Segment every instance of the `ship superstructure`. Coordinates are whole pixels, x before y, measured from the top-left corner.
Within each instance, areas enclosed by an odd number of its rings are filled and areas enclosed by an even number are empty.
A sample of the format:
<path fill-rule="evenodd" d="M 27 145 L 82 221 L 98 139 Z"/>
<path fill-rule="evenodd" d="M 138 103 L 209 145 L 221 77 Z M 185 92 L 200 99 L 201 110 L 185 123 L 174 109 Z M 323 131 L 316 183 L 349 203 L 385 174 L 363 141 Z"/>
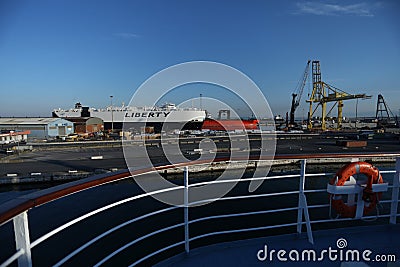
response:
<path fill-rule="evenodd" d="M 144 107 L 120 106 L 112 106 L 102 109 L 82 106 L 80 103 L 76 103 L 74 108 L 66 110 L 64 109 L 56 109 L 52 111 L 53 117 L 59 117 L 67 119 L 73 117 L 96 117 L 102 119 L 105 125 L 105 129 L 122 129 L 123 122 L 124 123 L 134 126 L 134 124 L 142 124 L 146 123 L 146 126 L 152 126 L 160 130 L 164 124 L 168 124 L 169 128 L 178 127 L 183 124 L 185 129 L 200 129 L 206 115 L 206 111 L 196 108 L 181 108 L 172 103 L 167 103 L 159 107 L 157 106 L 150 107 L 142 106 Z"/>

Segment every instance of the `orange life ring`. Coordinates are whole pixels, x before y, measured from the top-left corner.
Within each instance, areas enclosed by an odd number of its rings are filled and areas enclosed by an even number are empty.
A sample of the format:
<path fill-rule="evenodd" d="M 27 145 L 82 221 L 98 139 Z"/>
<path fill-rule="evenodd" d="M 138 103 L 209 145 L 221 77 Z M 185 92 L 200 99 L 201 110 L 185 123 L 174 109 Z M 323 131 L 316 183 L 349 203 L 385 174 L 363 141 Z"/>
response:
<path fill-rule="evenodd" d="M 372 190 L 372 184 L 384 183 L 382 177 L 380 174 L 378 169 L 372 165 L 366 162 L 353 162 L 341 168 L 336 174 L 330 181 L 330 185 L 343 186 L 348 179 L 353 175 L 361 173 L 366 175 L 368 179 L 366 187 L 363 191 L 362 199 L 368 204 L 364 206 L 363 215 L 367 215 L 375 209 L 377 204 L 378 203 L 382 193 L 374 193 Z M 330 194 L 331 205 L 341 217 L 351 218 L 355 217 L 356 211 L 356 205 L 352 206 L 348 206 L 342 199 L 341 195 L 334 195 Z"/>

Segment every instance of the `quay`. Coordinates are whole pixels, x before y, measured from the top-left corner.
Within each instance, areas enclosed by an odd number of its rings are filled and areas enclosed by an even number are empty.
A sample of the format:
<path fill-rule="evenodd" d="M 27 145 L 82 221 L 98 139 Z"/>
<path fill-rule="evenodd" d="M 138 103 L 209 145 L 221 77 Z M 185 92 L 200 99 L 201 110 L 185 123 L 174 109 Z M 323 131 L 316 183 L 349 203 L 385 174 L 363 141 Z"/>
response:
<path fill-rule="evenodd" d="M 0 170 L 0 184 L 9 184 L 76 180 L 91 175 L 110 172 L 127 168 L 121 141 L 87 141 L 83 142 L 41 143 L 32 143 L 33 150 L 24 152 L 18 154 L 0 157 L 1 166 Z M 337 141 L 349 139 L 348 135 L 290 134 L 278 134 L 264 138 L 273 138 L 276 143 L 276 155 L 284 157 L 294 156 L 294 159 L 288 159 L 280 162 L 276 161 L 275 164 L 289 164 L 297 161 L 295 155 L 308 154 L 362 154 L 366 153 L 375 154 L 375 158 L 369 159 L 375 162 L 382 161 L 395 161 L 394 157 L 379 158 L 379 154 L 396 153 L 400 151 L 400 142 L 397 136 L 392 136 L 385 138 L 367 140 L 367 147 L 348 147 L 337 145 Z M 257 135 L 249 136 L 250 144 L 250 152 L 234 144 L 237 140 L 245 138 L 241 135 L 234 135 L 230 137 L 225 136 L 207 137 L 207 139 L 215 143 L 215 150 L 203 150 L 198 148 L 204 137 L 195 138 L 170 138 L 159 140 L 131 141 L 130 145 L 139 147 L 146 144 L 146 151 L 154 163 L 160 165 L 169 163 L 163 154 L 163 149 L 178 142 L 181 151 L 188 159 L 195 160 L 202 154 L 211 153 L 220 158 L 226 157 L 232 152 L 254 155 L 260 154 L 259 141 Z M 319 159 L 313 159 L 311 163 L 318 163 Z M 224 168 L 221 164 L 212 169 Z M 335 158 L 340 162 L 339 156 Z"/>

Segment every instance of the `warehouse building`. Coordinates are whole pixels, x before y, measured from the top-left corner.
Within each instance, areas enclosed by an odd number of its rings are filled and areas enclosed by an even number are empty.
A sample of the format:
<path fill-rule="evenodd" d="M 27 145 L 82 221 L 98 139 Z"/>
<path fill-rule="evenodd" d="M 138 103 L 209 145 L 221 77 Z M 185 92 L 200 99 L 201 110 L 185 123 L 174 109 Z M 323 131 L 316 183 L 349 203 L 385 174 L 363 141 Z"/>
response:
<path fill-rule="evenodd" d="M 67 119 L 72 122 L 73 122 L 75 131 L 75 133 L 80 133 L 78 134 L 85 133 L 93 133 L 100 132 L 104 130 L 104 123 L 102 119 L 95 117 L 71 117 Z"/>
<path fill-rule="evenodd" d="M 60 118 L 0 118 L 0 130 L 23 131 L 30 131 L 29 138 L 44 138 L 42 139 L 61 137 L 66 136 L 69 134 L 74 133 L 74 128 L 73 123 L 67 120 Z"/>

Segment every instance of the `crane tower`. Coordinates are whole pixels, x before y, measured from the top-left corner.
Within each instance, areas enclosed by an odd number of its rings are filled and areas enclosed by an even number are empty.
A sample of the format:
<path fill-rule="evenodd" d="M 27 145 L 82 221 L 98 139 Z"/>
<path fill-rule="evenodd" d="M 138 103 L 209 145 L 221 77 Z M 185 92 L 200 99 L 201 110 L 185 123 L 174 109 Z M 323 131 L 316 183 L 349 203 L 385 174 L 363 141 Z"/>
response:
<path fill-rule="evenodd" d="M 310 60 L 308 60 L 307 64 L 300 81 L 299 82 L 294 93 L 292 93 L 292 99 L 290 113 L 290 120 L 289 125 L 294 127 L 295 123 L 295 112 L 300 103 L 304 88 L 307 82 L 309 71 Z"/>
<path fill-rule="evenodd" d="M 324 82 L 322 80 L 320 65 L 320 61 L 312 61 L 312 73 L 313 89 L 309 99 L 305 101 L 311 104 L 310 105 L 308 116 L 308 129 L 312 131 L 313 127 L 312 118 L 319 106 L 321 106 L 321 130 L 327 130 L 326 123 L 326 119 L 329 115 L 335 106 L 337 106 L 337 129 L 341 129 L 342 120 L 343 116 L 343 101 L 348 100 L 360 98 L 366 99 L 372 97 L 365 94 L 350 94 Z M 327 104 L 331 102 L 334 104 L 327 113 Z"/>

